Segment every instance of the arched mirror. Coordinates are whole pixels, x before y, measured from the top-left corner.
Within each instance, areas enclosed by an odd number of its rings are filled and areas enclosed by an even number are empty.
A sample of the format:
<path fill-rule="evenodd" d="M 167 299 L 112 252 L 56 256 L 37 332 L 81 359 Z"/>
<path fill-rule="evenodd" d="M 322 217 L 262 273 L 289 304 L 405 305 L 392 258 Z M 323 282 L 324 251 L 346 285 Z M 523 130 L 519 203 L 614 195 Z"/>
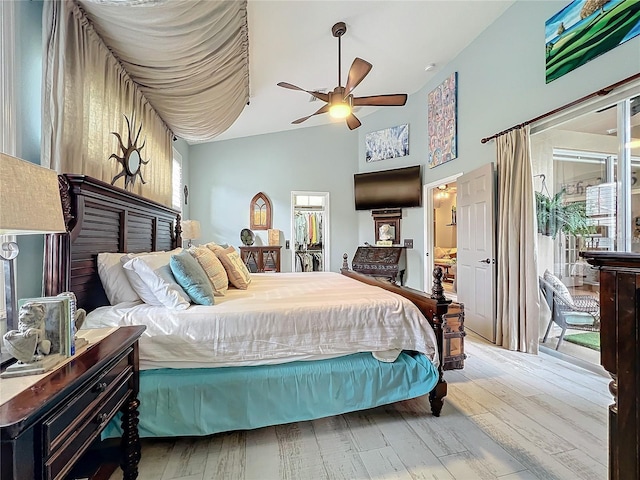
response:
<path fill-rule="evenodd" d="M 272 222 L 272 208 L 271 203 L 267 196 L 264 193 L 260 192 L 254 196 L 250 204 L 250 228 L 253 230 L 266 230 L 271 228 Z"/>

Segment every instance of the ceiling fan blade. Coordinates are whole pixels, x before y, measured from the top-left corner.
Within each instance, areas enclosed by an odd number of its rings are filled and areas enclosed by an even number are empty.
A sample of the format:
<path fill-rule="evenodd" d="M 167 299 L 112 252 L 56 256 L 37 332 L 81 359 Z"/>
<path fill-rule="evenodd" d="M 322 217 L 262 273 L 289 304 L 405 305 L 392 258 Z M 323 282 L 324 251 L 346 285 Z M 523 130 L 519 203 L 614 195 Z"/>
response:
<path fill-rule="evenodd" d="M 406 104 L 407 98 L 407 94 L 390 94 L 386 95 L 379 95 L 363 97 L 353 97 L 353 106 L 402 106 Z"/>
<path fill-rule="evenodd" d="M 372 68 L 372 64 L 360 58 L 356 57 L 353 62 L 351 66 L 349 71 L 346 85 L 344 94 L 346 98 L 351 92 L 366 76 Z"/>
<path fill-rule="evenodd" d="M 305 121 L 311 117 L 315 115 L 316 115 L 328 112 L 329 108 L 329 105 L 325 105 L 322 107 L 314 113 L 305 117 L 303 117 L 293 121 L 292 124 L 299 124 Z"/>
<path fill-rule="evenodd" d="M 281 87 L 289 89 L 302 91 L 307 93 L 318 99 L 323 101 L 328 102 L 328 94 L 321 92 L 313 91 L 309 91 L 299 87 L 286 82 L 279 82 L 277 85 Z"/>
<path fill-rule="evenodd" d="M 350 115 L 346 117 L 346 122 L 350 130 L 353 130 L 361 126 L 361 122 L 352 114 L 350 114 Z"/>

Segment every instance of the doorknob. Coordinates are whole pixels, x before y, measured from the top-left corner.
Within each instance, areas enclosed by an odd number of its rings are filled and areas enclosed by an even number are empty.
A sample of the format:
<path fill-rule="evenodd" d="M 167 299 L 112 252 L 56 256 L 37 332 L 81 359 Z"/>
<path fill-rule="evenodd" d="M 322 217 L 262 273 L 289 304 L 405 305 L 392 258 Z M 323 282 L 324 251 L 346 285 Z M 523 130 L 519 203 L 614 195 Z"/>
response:
<path fill-rule="evenodd" d="M 480 260 L 478 261 L 482 263 L 492 264 L 491 259 L 487 258 L 488 259 Z"/>

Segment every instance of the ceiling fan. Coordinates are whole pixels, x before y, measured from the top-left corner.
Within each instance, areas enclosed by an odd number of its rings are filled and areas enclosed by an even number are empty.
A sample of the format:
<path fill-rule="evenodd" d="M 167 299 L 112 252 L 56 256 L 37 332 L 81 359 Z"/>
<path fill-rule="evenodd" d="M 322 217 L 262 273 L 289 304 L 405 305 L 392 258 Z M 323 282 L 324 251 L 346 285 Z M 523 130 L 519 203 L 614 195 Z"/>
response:
<path fill-rule="evenodd" d="M 344 118 L 350 130 L 357 128 L 362 124 L 353 113 L 353 107 L 362 106 L 404 106 L 407 99 L 407 94 L 396 94 L 378 95 L 363 97 L 354 97 L 352 91 L 366 76 L 372 68 L 372 64 L 360 58 L 356 57 L 349 70 L 346 84 L 343 88 L 341 81 L 341 37 L 346 33 L 346 23 L 338 22 L 332 28 L 332 35 L 338 38 L 338 86 L 331 92 L 326 93 L 317 91 L 309 91 L 286 82 L 276 84 L 281 87 L 305 92 L 320 100 L 327 102 L 324 106 L 312 114 L 293 121 L 292 124 L 299 124 L 316 115 L 328 112 L 334 118 Z"/>

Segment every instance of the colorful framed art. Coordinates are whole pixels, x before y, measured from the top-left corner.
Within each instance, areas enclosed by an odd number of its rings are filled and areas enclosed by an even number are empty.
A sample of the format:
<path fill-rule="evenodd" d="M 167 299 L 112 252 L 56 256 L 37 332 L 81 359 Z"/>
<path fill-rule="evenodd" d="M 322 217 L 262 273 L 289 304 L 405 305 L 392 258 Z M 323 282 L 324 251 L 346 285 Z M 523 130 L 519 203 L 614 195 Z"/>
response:
<path fill-rule="evenodd" d="M 428 129 L 429 153 L 428 166 L 432 168 L 457 158 L 457 72 L 454 72 L 443 82 L 428 94 Z"/>
<path fill-rule="evenodd" d="M 640 35 L 640 0 L 575 0 L 545 22 L 545 55 L 546 63 L 545 78 L 548 83 L 581 66 L 598 56 L 639 35 Z"/>

